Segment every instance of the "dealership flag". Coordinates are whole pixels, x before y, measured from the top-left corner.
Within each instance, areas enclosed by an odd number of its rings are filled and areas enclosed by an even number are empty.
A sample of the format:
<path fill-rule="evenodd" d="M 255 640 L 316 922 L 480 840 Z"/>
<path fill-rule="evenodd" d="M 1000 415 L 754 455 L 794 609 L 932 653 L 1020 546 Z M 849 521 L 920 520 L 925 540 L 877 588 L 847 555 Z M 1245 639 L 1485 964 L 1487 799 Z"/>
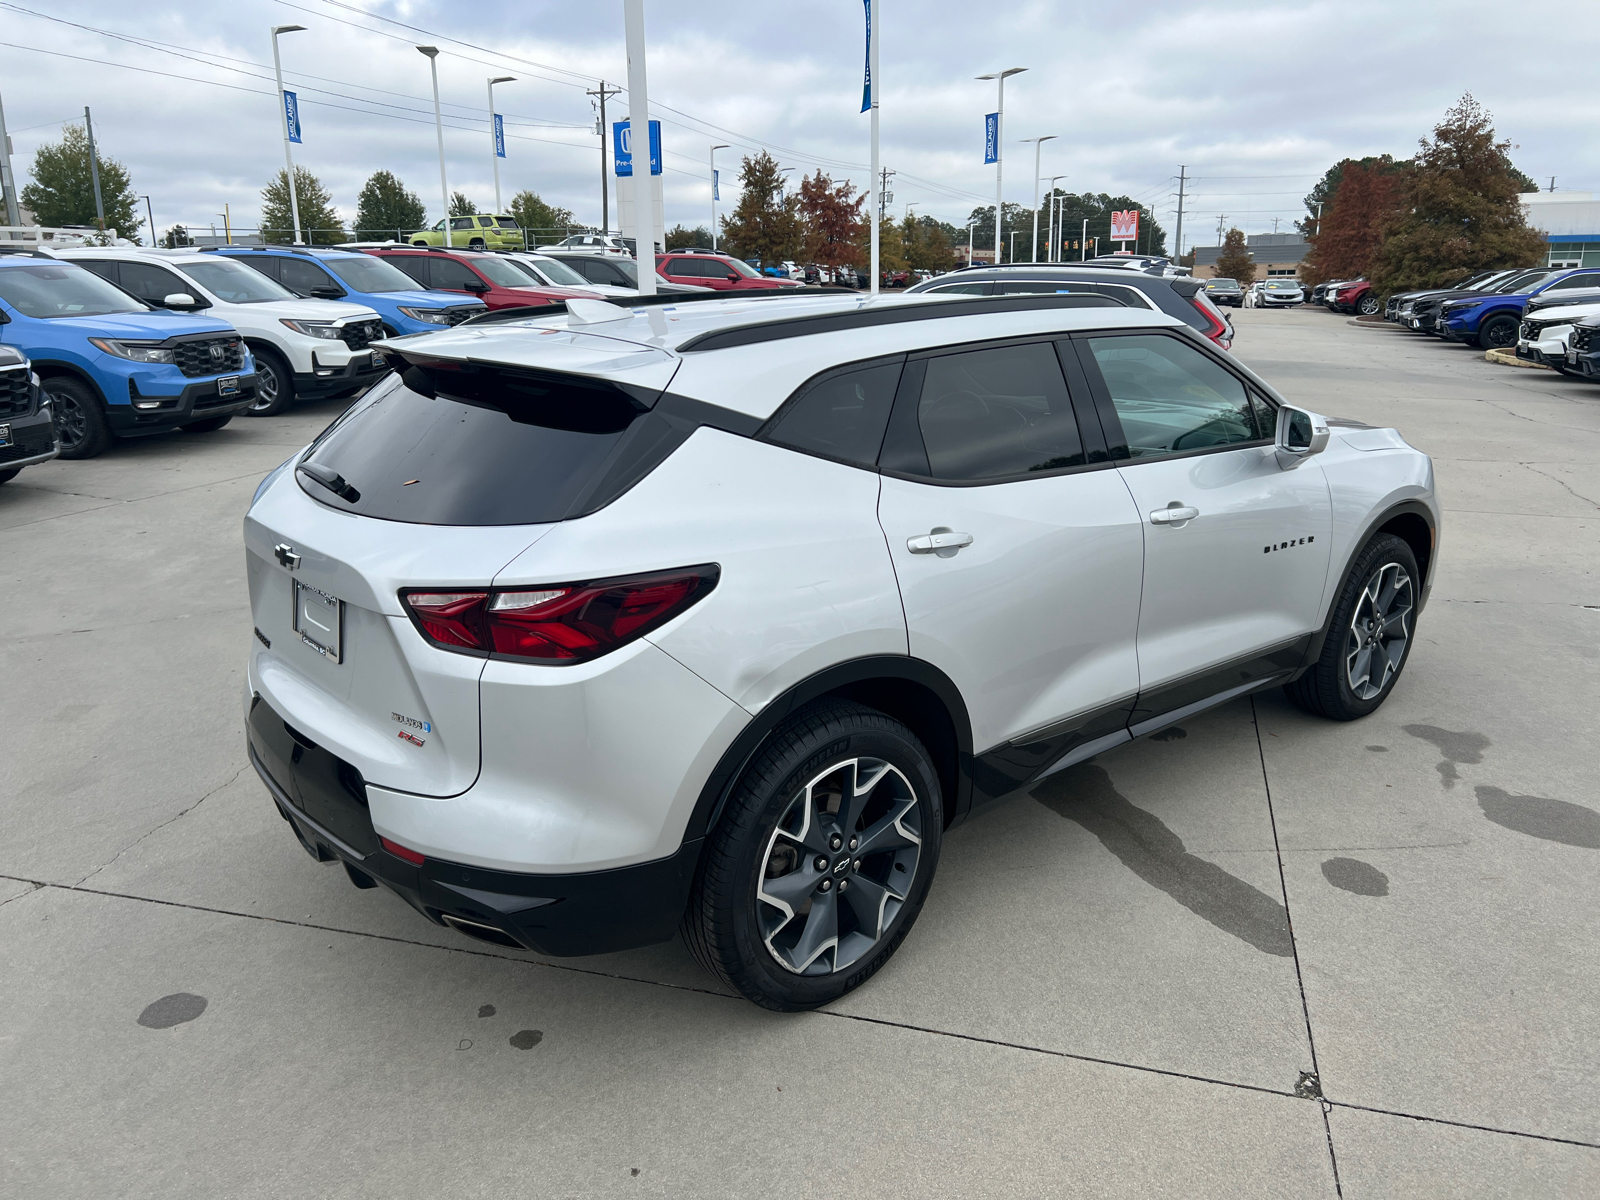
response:
<path fill-rule="evenodd" d="M 872 20 L 871 10 L 872 0 L 863 0 L 865 9 L 866 27 L 866 52 L 863 94 L 861 112 L 868 112 L 872 105 L 871 42 Z"/>
<path fill-rule="evenodd" d="M 985 165 L 998 163 L 998 142 L 999 112 L 985 115 Z"/>
<path fill-rule="evenodd" d="M 302 144 L 300 120 L 298 114 L 298 106 L 296 92 L 285 90 L 283 94 L 288 135 L 291 143 Z"/>

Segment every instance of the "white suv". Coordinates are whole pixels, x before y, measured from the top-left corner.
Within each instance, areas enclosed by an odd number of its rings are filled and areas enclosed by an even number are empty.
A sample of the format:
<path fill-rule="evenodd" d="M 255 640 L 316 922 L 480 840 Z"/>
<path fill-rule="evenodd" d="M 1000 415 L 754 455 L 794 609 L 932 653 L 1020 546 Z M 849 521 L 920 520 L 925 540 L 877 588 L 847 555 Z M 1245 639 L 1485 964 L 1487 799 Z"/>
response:
<path fill-rule="evenodd" d="M 56 256 L 80 264 L 149 304 L 178 311 L 203 311 L 230 324 L 242 334 L 255 360 L 258 374 L 256 400 L 245 413 L 254 416 L 276 415 L 298 400 L 352 395 L 382 377 L 390 369 L 381 352 L 372 350 L 372 343 L 382 336 L 382 320 L 374 309 L 346 302 L 303 298 L 235 259 L 202 251 L 134 248 L 64 250 Z"/>
<path fill-rule="evenodd" d="M 684 935 L 704 966 L 755 1002 L 781 1011 L 816 1007 L 868 979 L 905 938 L 930 888 L 944 831 L 978 805 L 1230 698 L 1282 684 L 1301 706 L 1335 719 L 1360 718 L 1384 702 L 1406 662 L 1439 544 L 1431 462 L 1394 432 L 1307 414 L 1175 318 L 1094 295 L 855 297 L 823 292 L 633 306 L 569 300 L 565 312 L 482 318 L 420 340 L 385 343 L 403 367 L 261 483 L 243 527 L 255 630 L 244 692 L 249 756 L 303 846 L 318 860 L 340 860 L 357 887 L 387 886 L 429 918 L 477 938 L 559 956 L 613 950 Z"/>

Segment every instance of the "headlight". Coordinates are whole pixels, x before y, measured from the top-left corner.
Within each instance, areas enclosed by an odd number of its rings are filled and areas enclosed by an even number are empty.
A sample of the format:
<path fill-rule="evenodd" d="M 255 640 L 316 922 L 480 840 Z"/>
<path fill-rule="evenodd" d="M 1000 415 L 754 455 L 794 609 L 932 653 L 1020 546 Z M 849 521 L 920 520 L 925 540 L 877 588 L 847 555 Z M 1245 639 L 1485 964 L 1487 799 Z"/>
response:
<path fill-rule="evenodd" d="M 13 347 L 0 345 L 0 368 L 28 365 L 29 360 L 25 355 Z"/>
<path fill-rule="evenodd" d="M 281 319 L 281 323 L 290 329 L 303 335 L 326 340 L 340 340 L 340 332 L 331 322 L 323 322 L 286 319 Z"/>
<path fill-rule="evenodd" d="M 90 337 L 89 342 L 106 353 L 131 361 L 146 363 L 171 364 L 175 362 L 174 350 L 163 347 L 159 342 L 143 341 L 125 341 Z"/>
<path fill-rule="evenodd" d="M 431 324 L 448 325 L 449 319 L 445 311 L 404 307 L 399 307 L 397 311 L 409 318 Z"/>

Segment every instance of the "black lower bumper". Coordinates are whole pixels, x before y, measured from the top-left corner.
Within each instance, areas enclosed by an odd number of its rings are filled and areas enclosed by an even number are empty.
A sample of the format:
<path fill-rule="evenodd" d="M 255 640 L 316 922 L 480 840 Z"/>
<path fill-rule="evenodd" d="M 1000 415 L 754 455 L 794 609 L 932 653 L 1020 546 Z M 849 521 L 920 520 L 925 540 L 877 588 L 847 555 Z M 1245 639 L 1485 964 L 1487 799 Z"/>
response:
<path fill-rule="evenodd" d="M 258 695 L 253 701 L 247 726 L 247 755 L 304 849 L 319 862 L 341 861 L 357 887 L 381 885 L 396 893 L 426 918 L 482 941 L 563 957 L 611 952 L 667 941 L 675 935 L 692 884 L 702 841 L 687 841 L 670 858 L 610 870 L 572 874 L 528 874 L 493 870 L 426 857 L 419 866 L 388 851 L 372 827 L 364 781 L 356 770 L 288 724 Z"/>
<path fill-rule="evenodd" d="M 187 423 L 238 414 L 256 400 L 257 376 L 252 373 L 238 375 L 237 392 L 223 396 L 216 380 L 201 381 L 187 386 L 176 396 L 147 397 L 132 392 L 128 403 L 108 403 L 106 409 L 110 429 L 119 437 L 134 437 L 165 432 Z M 138 405 L 152 403 L 157 407 L 142 408 Z"/>
<path fill-rule="evenodd" d="M 0 445 L 0 470 L 8 470 L 47 461 L 58 453 L 58 443 L 51 415 L 40 406 L 36 412 L 22 416 L 0 416 L 0 424 L 9 427 L 5 445 Z"/>
<path fill-rule="evenodd" d="M 302 399 L 320 398 L 367 386 L 380 380 L 392 370 L 392 365 L 373 366 L 369 355 L 361 352 L 342 367 L 318 367 L 312 373 L 294 373 L 293 380 L 296 396 Z"/>

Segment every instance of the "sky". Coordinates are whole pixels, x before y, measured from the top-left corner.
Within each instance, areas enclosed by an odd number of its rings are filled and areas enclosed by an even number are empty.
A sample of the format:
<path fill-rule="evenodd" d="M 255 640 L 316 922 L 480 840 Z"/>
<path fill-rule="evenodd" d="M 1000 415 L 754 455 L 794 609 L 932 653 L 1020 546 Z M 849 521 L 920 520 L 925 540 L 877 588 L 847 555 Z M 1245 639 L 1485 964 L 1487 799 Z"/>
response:
<path fill-rule="evenodd" d="M 1586 28 L 1594 0 L 1528 0 L 1509 21 L 1505 5 L 1475 1 L 1231 0 L 1226 4 L 1160 0 L 1128 5 L 1011 0 L 983 5 L 943 0 L 879 0 L 881 151 L 898 217 L 910 210 L 962 226 L 973 207 L 995 202 L 995 167 L 983 165 L 984 116 L 995 109 L 995 85 L 974 76 L 1018 66 L 1005 92 L 1004 198 L 1028 206 L 1035 195 L 1034 148 L 1021 139 L 1055 134 L 1041 149 L 1040 187 L 1129 195 L 1153 210 L 1172 240 L 1180 167 L 1187 175 L 1183 247 L 1215 244 L 1218 222 L 1253 233 L 1292 230 L 1306 192 L 1342 156 L 1406 155 L 1466 90 L 1489 109 L 1519 168 L 1557 190 L 1600 190 L 1595 93 L 1586 70 L 1563 67 L 1558 31 Z M 441 0 L 146 0 L 0 0 L 0 88 L 19 186 L 28 180 L 35 150 L 91 106 L 99 152 L 129 168 L 136 192 L 149 195 L 158 227 L 221 228 L 225 204 L 236 229 L 258 222 L 261 189 L 285 163 L 271 67 L 271 26 L 306 25 L 279 38 L 287 87 L 299 93 L 305 137 L 295 161 L 320 177 L 349 221 L 362 183 L 377 168 L 393 170 L 438 217 L 441 203 L 428 62 L 413 46 L 437 44 L 448 181 L 486 212 L 495 206 L 485 80 L 511 74 L 495 95 L 508 132 L 502 198 L 528 187 L 588 224 L 600 223 L 600 153 L 590 89 L 627 81 L 621 0 L 471 4 Z M 721 142 L 722 212 L 736 202 L 738 157 L 765 148 L 798 175 L 819 170 L 866 187 L 870 120 L 860 112 L 864 25 L 861 0 L 646 0 L 647 67 L 652 115 L 664 123 L 666 225 L 710 222 L 709 147 Z M 626 93 L 609 101 L 608 119 L 625 116 Z"/>

